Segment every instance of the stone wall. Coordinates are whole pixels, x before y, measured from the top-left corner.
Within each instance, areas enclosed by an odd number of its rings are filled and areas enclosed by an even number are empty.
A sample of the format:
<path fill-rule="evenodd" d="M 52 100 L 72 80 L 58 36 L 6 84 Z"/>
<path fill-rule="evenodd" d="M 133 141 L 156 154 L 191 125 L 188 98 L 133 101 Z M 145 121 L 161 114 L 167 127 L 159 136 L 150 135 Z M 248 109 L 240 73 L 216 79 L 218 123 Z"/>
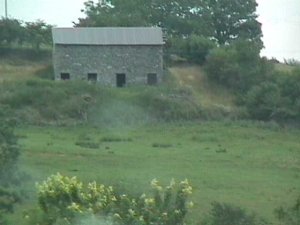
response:
<path fill-rule="evenodd" d="M 72 79 L 88 80 L 88 73 L 97 73 L 97 82 L 104 85 L 112 86 L 116 86 L 116 74 L 122 73 L 126 75 L 126 85 L 139 84 L 147 84 L 147 74 L 157 74 L 157 80 L 160 84 L 163 74 L 163 55 L 162 46 L 100 46 L 78 45 L 55 45 L 53 54 L 55 78 L 57 80 L 61 80 L 61 73 L 69 73 L 71 81 Z"/>

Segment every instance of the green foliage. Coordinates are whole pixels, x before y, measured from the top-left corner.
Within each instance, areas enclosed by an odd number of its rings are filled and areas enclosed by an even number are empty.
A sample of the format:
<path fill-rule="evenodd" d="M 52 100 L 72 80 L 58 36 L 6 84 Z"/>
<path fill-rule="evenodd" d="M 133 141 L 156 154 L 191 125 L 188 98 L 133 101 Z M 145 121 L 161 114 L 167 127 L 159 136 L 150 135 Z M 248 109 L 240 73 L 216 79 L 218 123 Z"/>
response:
<path fill-rule="evenodd" d="M 175 54 L 187 59 L 188 61 L 202 65 L 205 61 L 208 54 L 214 47 L 216 47 L 215 43 L 207 38 L 203 37 L 204 36 L 191 35 L 190 37 L 183 39 L 185 38 L 176 37 L 171 39 L 170 42 L 171 47 L 166 51 L 171 54 Z"/>
<path fill-rule="evenodd" d="M 0 89 L 0 92 L 3 93 L 0 98 L 0 103 L 7 106 L 12 109 L 14 109 L 14 115 L 17 119 L 17 121 L 25 121 L 31 123 L 44 123 L 48 121 L 57 121 L 61 119 L 75 119 L 79 121 L 85 121 L 88 108 L 92 100 L 91 96 L 95 95 L 97 88 L 84 82 L 56 83 L 46 80 L 32 79 L 24 82 L 7 83 L 4 87 Z"/>
<path fill-rule="evenodd" d="M 280 101 L 281 99 L 279 86 L 274 83 L 266 82 L 262 83 L 262 84 L 255 86 L 247 93 L 246 98 L 246 106 L 251 116 L 257 119 L 262 120 L 269 120 L 273 118 L 277 113 L 279 109 Z"/>
<path fill-rule="evenodd" d="M 266 81 L 256 85 L 251 88 L 247 93 L 244 99 L 244 102 L 252 118 L 263 120 L 270 120 L 270 119 L 282 121 L 286 121 L 290 120 L 299 121 L 300 117 L 300 103 L 299 99 L 300 93 L 300 70 L 296 69 L 291 72 L 277 72 L 271 77 L 267 79 L 271 81 Z"/>
<path fill-rule="evenodd" d="M 7 185 L 11 182 L 15 181 L 15 179 L 17 163 L 19 155 L 19 148 L 17 145 L 17 138 L 14 134 L 13 129 L 13 122 L 6 120 L 2 118 L 1 120 L 0 127 L 0 185 Z"/>
<path fill-rule="evenodd" d="M 282 224 L 295 225 L 299 225 L 300 223 L 300 195 L 296 200 L 295 204 L 292 206 L 288 208 L 281 207 L 277 208 L 274 212 L 277 218 L 281 223 Z"/>
<path fill-rule="evenodd" d="M 40 45 L 43 44 L 48 46 L 51 44 L 52 40 L 51 30 L 52 26 L 38 19 L 36 22 L 28 22 L 24 23 L 16 19 L 12 18 L 0 18 L 0 45 L 7 46 L 11 47 L 13 43 L 14 44 L 21 46 L 26 43 L 31 44 L 34 50 L 40 50 Z"/>
<path fill-rule="evenodd" d="M 216 40 L 221 45 L 227 44 L 238 39 L 251 40 L 251 42 L 258 42 L 261 46 L 261 27 L 258 21 L 255 13 L 257 4 L 254 0 L 241 0 L 237 1 L 223 0 L 218 1 L 190 0 L 175 1 L 141 0 L 130 0 L 126 1 L 118 0 L 111 0 L 109 1 L 102 1 L 95 3 L 92 1 L 86 1 L 84 10 L 85 18 L 79 18 L 79 22 L 75 26 L 143 26 L 159 26 L 165 29 L 169 37 L 187 37 L 193 34 Z"/>
<path fill-rule="evenodd" d="M 154 89 L 149 89 L 144 91 L 139 95 L 137 100 L 140 105 L 149 112 L 153 115 L 159 120 L 166 121 L 172 121 L 189 120 L 196 119 L 201 117 L 201 105 L 196 101 L 195 97 L 192 92 L 188 89 L 182 88 L 168 90 L 154 91 Z"/>
<path fill-rule="evenodd" d="M 36 75 L 41 78 L 43 79 L 54 80 L 54 71 L 52 63 L 51 65 L 47 65 L 44 67 L 35 72 L 35 76 Z"/>
<path fill-rule="evenodd" d="M 267 225 L 267 223 L 266 222 L 262 220 L 257 218 L 254 214 L 250 214 L 245 211 L 245 210 L 235 206 L 229 204 L 223 203 L 213 202 L 212 204 L 212 208 L 208 217 L 200 224 L 205 225 Z"/>
<path fill-rule="evenodd" d="M 7 18 L 2 17 L 0 20 L 0 46 L 2 45 L 6 45 L 10 46 L 13 42 L 21 42 L 23 38 L 22 36 L 24 35 L 24 30 L 22 26 L 21 27 L 21 23 L 19 20 Z"/>
<path fill-rule="evenodd" d="M 5 223 L 3 216 L 8 213 L 12 213 L 14 208 L 14 204 L 20 201 L 20 198 L 17 193 L 11 190 L 11 186 L 18 182 L 17 171 L 17 165 L 19 154 L 19 148 L 17 145 L 17 138 L 13 132 L 13 128 L 14 124 L 10 121 L 2 118 L 3 115 L 0 115 L 0 225 Z M 2 110 L 0 113 L 2 114 Z"/>
<path fill-rule="evenodd" d="M 26 25 L 26 30 L 27 42 L 31 44 L 33 48 L 34 49 L 38 51 L 40 48 L 41 44 L 50 45 L 51 45 L 52 39 L 52 30 L 51 32 L 52 26 L 47 24 L 44 22 L 40 20 L 35 21 L 37 22 L 27 22 Z"/>
<path fill-rule="evenodd" d="M 228 44 L 234 41 L 239 39 L 246 40 L 251 40 L 251 42 L 259 44 L 262 48 L 262 42 L 260 39 L 262 35 L 261 28 L 261 24 L 257 21 L 256 8 L 257 4 L 255 0 L 238 0 L 234 1 L 230 0 L 221 0 L 217 1 L 213 0 L 206 1 L 206 12 L 208 20 L 213 28 L 214 34 L 213 36 L 217 41 L 220 45 Z"/>
<path fill-rule="evenodd" d="M 267 75 L 269 66 L 266 60 L 260 59 L 259 52 L 260 47 L 255 43 L 247 41 L 238 41 L 229 46 L 223 47 L 215 49 L 209 54 L 205 68 L 209 79 L 210 79 L 218 83 L 241 93 L 246 92 L 249 88 L 255 84 L 260 82 Z"/>
<path fill-rule="evenodd" d="M 45 181 L 37 186 L 38 190 L 38 196 L 39 206 L 45 214 L 47 219 L 47 224 L 54 224 L 57 220 L 62 219 L 71 223 L 75 221 L 81 216 L 88 215 L 104 216 L 108 218 L 111 217 L 116 224 L 125 224 L 130 225 L 135 224 L 148 225 L 153 224 L 170 225 L 183 224 L 188 205 L 192 206 L 192 203 L 187 203 L 187 197 L 191 194 L 192 190 L 187 180 L 181 182 L 177 184 L 173 181 L 165 188 L 159 185 L 158 181 L 154 179 L 151 183 L 153 191 L 153 197 L 148 197 L 144 194 L 137 198 L 131 197 L 125 194 L 117 194 L 111 186 L 98 185 L 95 181 L 85 186 L 75 177 L 71 178 L 58 174 L 51 176 Z"/>
<path fill-rule="evenodd" d="M 7 107 L 11 111 L 18 123 L 38 124 L 61 123 L 65 124 L 70 123 L 83 123 L 87 122 L 96 123 L 104 123 L 117 122 L 117 120 L 128 122 L 130 118 L 134 124 L 139 118 L 143 122 L 148 122 L 147 117 L 151 120 L 173 121 L 178 120 L 189 120 L 201 117 L 201 106 L 197 101 L 192 92 L 187 89 L 182 88 L 150 87 L 132 87 L 122 90 L 107 88 L 97 85 L 92 85 L 86 82 L 79 81 L 61 82 L 55 82 L 47 80 L 36 79 L 32 79 L 25 82 L 9 82 L 4 85 L 0 86 L 0 104 Z"/>

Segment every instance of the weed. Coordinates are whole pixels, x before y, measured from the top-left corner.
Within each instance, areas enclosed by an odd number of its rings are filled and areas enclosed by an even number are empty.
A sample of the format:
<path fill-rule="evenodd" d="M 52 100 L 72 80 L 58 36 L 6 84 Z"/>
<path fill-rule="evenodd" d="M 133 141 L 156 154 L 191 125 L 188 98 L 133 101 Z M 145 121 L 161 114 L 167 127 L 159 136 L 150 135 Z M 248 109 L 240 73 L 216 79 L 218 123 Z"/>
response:
<path fill-rule="evenodd" d="M 213 202 L 212 204 L 212 208 L 209 215 L 201 224 L 204 225 L 265 225 L 269 224 L 267 223 L 263 220 L 259 218 L 254 214 L 253 213 L 251 214 L 247 212 L 243 209 L 239 207 L 234 206 L 230 204 L 224 203 Z"/>
<path fill-rule="evenodd" d="M 107 137 L 103 137 L 99 140 L 102 142 L 131 142 L 134 140 L 131 138 L 126 138 L 111 136 L 105 136 Z"/>
<path fill-rule="evenodd" d="M 79 146 L 83 148 L 97 149 L 101 146 L 100 145 L 99 143 L 84 141 L 79 141 L 75 142 L 75 145 Z"/>
<path fill-rule="evenodd" d="M 163 143 L 153 143 L 152 146 L 154 148 L 169 148 L 173 146 L 174 145 Z"/>

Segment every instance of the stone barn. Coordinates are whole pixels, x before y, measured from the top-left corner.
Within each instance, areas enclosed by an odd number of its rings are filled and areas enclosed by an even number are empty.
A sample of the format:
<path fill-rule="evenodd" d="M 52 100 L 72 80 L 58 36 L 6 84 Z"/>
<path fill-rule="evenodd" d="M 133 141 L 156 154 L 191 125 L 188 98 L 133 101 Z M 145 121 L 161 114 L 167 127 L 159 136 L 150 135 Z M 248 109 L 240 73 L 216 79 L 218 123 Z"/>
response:
<path fill-rule="evenodd" d="M 153 27 L 130 27 L 126 28 L 116 27 L 110 28 L 52 28 L 54 48 L 53 52 L 55 80 L 85 80 L 109 86 L 123 87 L 130 85 L 154 85 L 161 82 L 163 74 L 163 37 L 161 28 Z"/>

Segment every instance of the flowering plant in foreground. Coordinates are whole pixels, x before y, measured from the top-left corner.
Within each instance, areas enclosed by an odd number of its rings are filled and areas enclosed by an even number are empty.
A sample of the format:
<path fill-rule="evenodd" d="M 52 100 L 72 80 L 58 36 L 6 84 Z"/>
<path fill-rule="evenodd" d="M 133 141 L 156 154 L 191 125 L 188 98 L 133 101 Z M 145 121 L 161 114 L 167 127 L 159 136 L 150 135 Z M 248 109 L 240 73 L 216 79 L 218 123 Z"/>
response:
<path fill-rule="evenodd" d="M 192 188 L 187 180 L 176 183 L 173 179 L 167 187 L 162 187 L 156 179 L 151 180 L 152 195 L 143 194 L 138 197 L 131 197 L 125 194 L 116 194 L 112 186 L 107 186 L 93 182 L 89 183 L 85 186 L 75 177 L 70 178 L 59 174 L 51 176 L 41 184 L 37 184 L 39 205 L 46 216 L 48 224 L 53 224 L 58 220 L 62 219 L 72 224 L 75 218 L 87 215 L 91 215 L 105 217 L 110 217 L 115 224 L 125 224 L 131 225 L 135 224 L 144 225 L 179 225 L 183 224 L 188 208 L 194 204 L 187 201 L 188 197 L 192 192 Z"/>

